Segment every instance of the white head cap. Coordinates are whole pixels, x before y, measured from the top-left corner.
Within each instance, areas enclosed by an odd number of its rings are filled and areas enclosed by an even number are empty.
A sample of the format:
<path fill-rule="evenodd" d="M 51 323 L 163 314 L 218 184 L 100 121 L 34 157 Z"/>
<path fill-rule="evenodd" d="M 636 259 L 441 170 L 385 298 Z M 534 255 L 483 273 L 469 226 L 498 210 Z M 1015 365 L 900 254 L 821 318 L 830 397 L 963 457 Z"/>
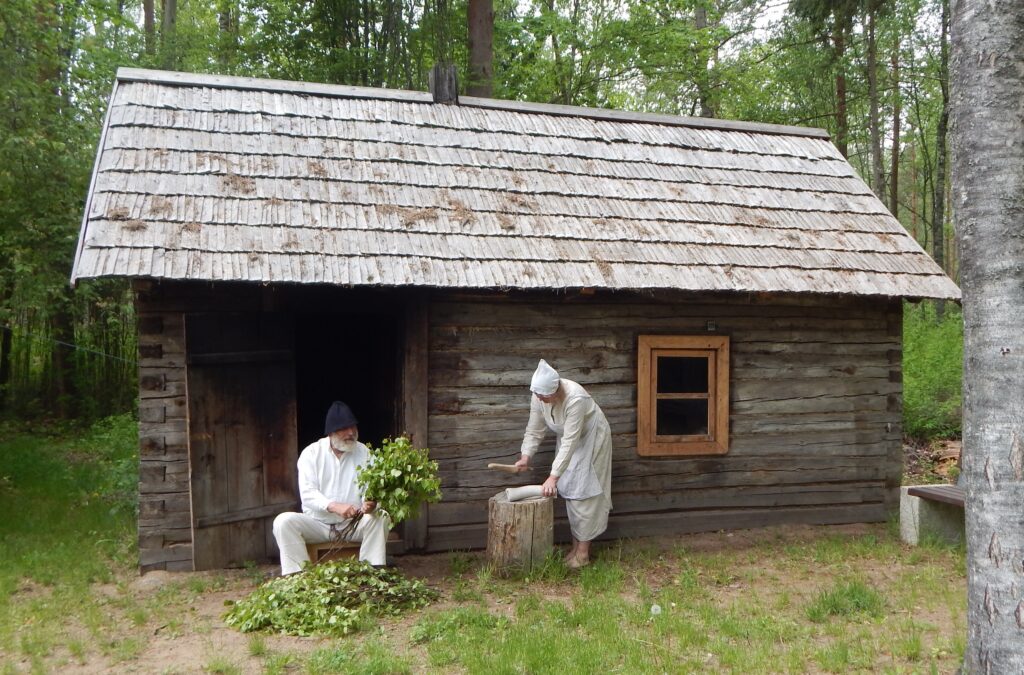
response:
<path fill-rule="evenodd" d="M 541 359 L 535 372 L 532 377 L 530 388 L 532 392 L 545 396 L 549 396 L 553 394 L 558 390 L 559 384 L 559 374 L 545 360 Z"/>

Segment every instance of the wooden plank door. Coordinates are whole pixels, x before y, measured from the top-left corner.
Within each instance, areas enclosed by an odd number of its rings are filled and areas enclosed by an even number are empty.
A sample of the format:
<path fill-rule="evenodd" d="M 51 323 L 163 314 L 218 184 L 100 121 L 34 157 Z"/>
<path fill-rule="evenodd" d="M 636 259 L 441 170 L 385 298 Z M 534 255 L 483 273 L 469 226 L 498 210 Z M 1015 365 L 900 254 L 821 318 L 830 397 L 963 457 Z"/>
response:
<path fill-rule="evenodd" d="M 280 512 L 297 509 L 297 458 L 293 321 L 290 316 L 265 313 L 186 315 L 186 339 L 188 358 L 189 465 L 191 494 L 194 568 L 198 570 L 238 566 L 249 560 L 260 561 L 278 554 L 272 531 L 272 518 Z"/>

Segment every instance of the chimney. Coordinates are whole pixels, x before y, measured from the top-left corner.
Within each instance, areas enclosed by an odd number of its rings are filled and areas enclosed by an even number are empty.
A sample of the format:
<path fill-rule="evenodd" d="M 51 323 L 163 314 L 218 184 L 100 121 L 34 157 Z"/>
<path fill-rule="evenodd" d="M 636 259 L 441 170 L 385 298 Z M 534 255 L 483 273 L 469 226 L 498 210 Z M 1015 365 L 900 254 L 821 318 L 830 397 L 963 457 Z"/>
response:
<path fill-rule="evenodd" d="M 458 104 L 458 84 L 455 66 L 442 62 L 434 65 L 428 75 L 429 87 L 435 103 Z"/>

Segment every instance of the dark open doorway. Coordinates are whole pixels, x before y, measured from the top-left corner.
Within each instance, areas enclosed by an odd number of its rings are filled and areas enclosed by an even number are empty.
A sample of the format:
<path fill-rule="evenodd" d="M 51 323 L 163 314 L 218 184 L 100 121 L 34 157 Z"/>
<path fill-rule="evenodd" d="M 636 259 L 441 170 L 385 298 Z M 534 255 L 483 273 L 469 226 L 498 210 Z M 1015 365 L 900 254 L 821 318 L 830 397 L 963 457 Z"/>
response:
<path fill-rule="evenodd" d="M 312 315 L 296 315 L 295 358 L 297 393 L 297 420 L 298 446 L 300 450 L 324 435 L 324 417 L 331 403 L 340 399 L 350 406 L 359 421 L 360 440 L 376 447 L 384 437 L 392 437 L 401 431 L 401 333 L 404 323 L 401 316 L 381 313 L 351 313 L 337 314 L 320 313 Z"/>
<path fill-rule="evenodd" d="M 376 448 L 382 439 L 400 432 L 401 390 L 401 317 L 389 317 L 383 314 L 359 313 L 330 314 L 319 313 L 297 316 L 295 334 L 295 367 L 297 391 L 299 451 L 324 434 L 324 418 L 333 400 L 344 400 L 359 421 L 359 439 Z"/>

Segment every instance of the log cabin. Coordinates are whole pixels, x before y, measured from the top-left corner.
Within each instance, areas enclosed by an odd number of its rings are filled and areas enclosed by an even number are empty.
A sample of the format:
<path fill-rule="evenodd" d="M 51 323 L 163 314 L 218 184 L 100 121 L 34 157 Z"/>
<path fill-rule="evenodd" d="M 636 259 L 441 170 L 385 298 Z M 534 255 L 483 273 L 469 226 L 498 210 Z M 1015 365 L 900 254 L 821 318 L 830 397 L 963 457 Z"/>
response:
<path fill-rule="evenodd" d="M 429 93 L 128 69 L 118 71 L 100 140 L 71 280 L 121 276 L 133 284 L 138 321 L 140 470 L 139 552 L 142 571 L 221 568 L 276 555 L 269 523 L 278 512 L 298 508 L 295 462 L 300 449 L 321 435 L 323 415 L 332 400 L 346 400 L 359 416 L 361 437 L 372 444 L 403 431 L 440 463 L 444 499 L 398 529 L 400 550 L 438 551 L 480 548 L 486 544 L 487 500 L 502 488 L 542 480 L 554 453 L 551 438 L 534 461 L 535 478 L 488 471 L 488 462 L 515 462 L 528 415 L 530 375 L 541 357 L 587 388 L 605 411 L 614 433 L 613 508 L 607 539 L 796 523 L 881 522 L 897 505 L 901 475 L 902 309 L 904 299 L 959 299 L 960 291 L 880 202 L 822 130 L 475 98 L 437 100 Z M 556 540 L 568 538 L 563 508 L 556 511 Z"/>

